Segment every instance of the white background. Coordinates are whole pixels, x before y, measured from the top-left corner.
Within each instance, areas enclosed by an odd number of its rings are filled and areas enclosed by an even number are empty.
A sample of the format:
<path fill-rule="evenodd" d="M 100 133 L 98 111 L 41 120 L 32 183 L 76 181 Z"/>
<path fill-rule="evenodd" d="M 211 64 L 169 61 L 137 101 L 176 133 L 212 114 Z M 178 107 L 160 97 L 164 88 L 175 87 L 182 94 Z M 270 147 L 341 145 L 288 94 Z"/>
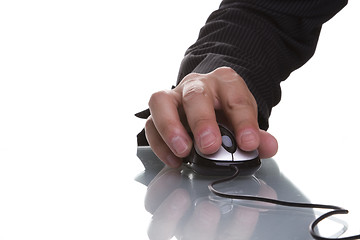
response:
<path fill-rule="evenodd" d="M 135 156 L 136 150 L 135 134 L 142 128 L 144 122 L 133 117 L 134 113 L 145 108 L 151 93 L 168 88 L 175 83 L 180 62 L 185 51 L 196 39 L 199 30 L 210 13 L 221 3 L 215 0 L 155 1 L 15 1 L 0 2 L 0 239 L 117 239 L 132 233 L 134 239 L 141 239 L 145 237 L 148 218 L 142 207 L 145 188 L 132 180 L 143 169 Z M 358 204 L 358 142 L 360 116 L 358 110 L 360 35 L 358 28 L 360 1 L 350 1 L 347 7 L 324 26 L 316 54 L 304 67 L 293 73 L 287 81 L 282 84 L 283 96 L 281 104 L 273 109 L 269 131 L 278 137 L 280 148 L 275 158 L 283 172 L 314 201 L 336 204 L 355 210 L 354 218 L 360 216 Z"/>

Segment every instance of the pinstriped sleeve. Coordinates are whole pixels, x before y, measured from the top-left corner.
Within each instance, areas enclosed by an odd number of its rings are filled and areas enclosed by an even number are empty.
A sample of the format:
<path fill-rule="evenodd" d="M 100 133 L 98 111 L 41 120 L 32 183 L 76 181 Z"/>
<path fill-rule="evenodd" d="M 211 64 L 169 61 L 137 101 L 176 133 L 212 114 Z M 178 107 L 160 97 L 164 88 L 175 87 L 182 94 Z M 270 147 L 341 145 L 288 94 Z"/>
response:
<path fill-rule="evenodd" d="M 257 102 L 260 128 L 266 130 L 269 126 L 268 121 L 272 107 L 279 103 L 281 96 L 280 82 L 286 79 L 290 73 L 304 64 L 309 60 L 314 53 L 322 25 L 332 17 L 347 4 L 347 0 L 228 0 L 224 0 L 218 9 L 211 14 L 200 32 L 197 40 L 186 52 L 179 71 L 178 82 L 185 76 L 191 72 L 202 73 L 207 73 L 221 66 L 227 66 L 232 68 L 244 79 Z"/>

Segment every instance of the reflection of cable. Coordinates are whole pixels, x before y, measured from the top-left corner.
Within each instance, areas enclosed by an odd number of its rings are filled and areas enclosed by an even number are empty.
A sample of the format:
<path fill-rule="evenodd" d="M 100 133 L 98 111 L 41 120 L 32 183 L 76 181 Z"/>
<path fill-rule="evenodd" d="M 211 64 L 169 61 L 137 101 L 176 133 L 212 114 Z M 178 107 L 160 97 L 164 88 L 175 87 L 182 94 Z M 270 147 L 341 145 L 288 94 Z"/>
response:
<path fill-rule="evenodd" d="M 314 239 L 319 240 L 327 240 L 331 239 L 346 240 L 353 240 L 360 239 L 360 235 L 353 236 L 341 238 L 328 238 L 322 237 L 315 233 L 315 229 L 320 222 L 325 219 L 331 216 L 338 214 L 347 214 L 349 210 L 346 210 L 340 207 L 331 205 L 316 204 L 304 203 L 290 202 L 260 197 L 244 195 L 229 194 L 221 192 L 215 189 L 214 185 L 225 182 L 229 181 L 235 178 L 239 175 L 239 168 L 235 165 L 230 165 L 231 168 L 235 169 L 235 173 L 231 176 L 213 182 L 209 184 L 209 188 L 211 192 L 212 192 L 216 195 L 221 197 L 234 199 L 254 201 L 271 203 L 273 204 L 285 206 L 289 207 L 306 208 L 329 209 L 334 210 L 322 215 L 312 222 L 310 226 L 310 233 Z"/>

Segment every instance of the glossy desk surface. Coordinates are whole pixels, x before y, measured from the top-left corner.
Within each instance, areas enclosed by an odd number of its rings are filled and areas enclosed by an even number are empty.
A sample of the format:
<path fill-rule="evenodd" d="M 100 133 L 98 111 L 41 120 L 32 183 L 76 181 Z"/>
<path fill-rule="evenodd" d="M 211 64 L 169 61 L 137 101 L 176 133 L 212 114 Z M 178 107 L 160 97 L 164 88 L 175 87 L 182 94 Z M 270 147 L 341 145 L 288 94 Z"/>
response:
<path fill-rule="evenodd" d="M 293 239 L 309 239 L 308 227 L 310 222 L 315 218 L 312 210 L 296 209 L 275 206 L 271 204 L 229 199 L 219 197 L 210 192 L 208 188 L 209 183 L 224 177 L 201 176 L 193 172 L 189 166 L 184 166 L 179 169 L 172 169 L 156 164 L 158 160 L 149 149 L 139 148 L 138 153 L 147 169 L 135 179 L 147 186 L 145 201 L 145 208 L 152 216 L 148 229 L 149 239 L 169 239 L 174 235 L 179 239 Z M 224 183 L 216 188 L 226 193 L 255 196 L 301 202 L 309 202 L 307 198 L 281 173 L 274 159 L 267 159 L 263 161 L 262 168 L 254 176 L 244 177 L 238 177 L 232 181 Z"/>
<path fill-rule="evenodd" d="M 152 216 L 149 220 L 147 231 L 149 239 L 203 239 L 312 239 L 308 229 L 310 225 L 318 216 L 331 210 L 324 210 L 281 206 L 268 203 L 230 199 L 217 196 L 210 192 L 208 184 L 225 177 L 205 176 L 195 173 L 187 164 L 178 169 L 172 169 L 163 165 L 152 152 L 150 148 L 139 147 L 136 154 L 144 164 L 145 170 L 136 177 L 136 181 L 147 186 L 144 203 L 144 209 Z M 254 196 L 298 203 L 313 203 L 280 169 L 275 159 L 263 159 L 261 168 L 255 175 L 246 177 L 238 177 L 231 181 L 220 184 L 215 189 L 229 194 Z M 338 215 L 332 217 L 320 224 L 317 233 L 327 237 L 335 238 L 349 232 L 349 223 L 355 224 L 352 229 L 357 226 L 359 219 L 345 221 Z M 331 204 L 329 200 L 321 204 Z"/>
<path fill-rule="evenodd" d="M 209 192 L 207 184 L 214 179 L 195 175 L 188 169 L 164 169 L 150 151 L 142 149 L 141 160 L 137 157 L 136 135 L 144 125 L 144 121 L 135 118 L 133 114 L 144 109 L 151 93 L 161 89 L 168 89 L 175 81 L 179 65 L 186 48 L 192 44 L 209 13 L 219 5 L 217 0 L 186 0 L 169 4 L 162 1 L 4 1 L 0 3 L 0 213 L 0 240 L 113 239 L 202 239 L 309 239 L 308 224 L 322 211 L 286 208 L 218 198 Z M 328 236 L 338 233 L 346 222 L 349 229 L 345 234 L 360 234 L 359 155 L 359 79 L 360 31 L 351 26 L 359 21 L 359 1 L 350 1 L 349 6 L 323 27 L 316 54 L 305 66 L 295 72 L 282 85 L 283 95 L 281 104 L 273 109 L 269 131 L 279 140 L 279 151 L 273 159 L 265 159 L 255 178 L 239 179 L 216 187 L 220 189 L 287 200 L 338 205 L 350 210 L 349 216 L 339 216 L 322 224 L 319 230 Z M 145 45 L 143 34 L 151 31 Z M 145 171 L 144 161 L 148 163 Z"/>

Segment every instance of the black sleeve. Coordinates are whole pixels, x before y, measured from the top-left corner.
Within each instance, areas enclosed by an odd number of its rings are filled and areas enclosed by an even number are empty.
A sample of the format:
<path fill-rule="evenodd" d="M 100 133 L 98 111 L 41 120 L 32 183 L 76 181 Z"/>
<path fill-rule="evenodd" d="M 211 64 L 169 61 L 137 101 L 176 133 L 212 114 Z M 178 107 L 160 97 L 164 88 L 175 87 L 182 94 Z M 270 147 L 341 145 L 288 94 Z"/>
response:
<path fill-rule="evenodd" d="M 281 95 L 280 82 L 286 79 L 290 73 L 304 64 L 314 54 L 322 24 L 331 18 L 347 4 L 347 0 L 223 0 L 218 10 L 212 13 L 201 30 L 197 41 L 187 50 L 179 71 L 178 82 L 186 75 L 192 72 L 201 73 L 208 73 L 221 66 L 227 66 L 233 68 L 246 82 L 258 104 L 259 122 L 260 129 L 268 129 L 268 120 L 272 108 L 280 101 Z"/>

